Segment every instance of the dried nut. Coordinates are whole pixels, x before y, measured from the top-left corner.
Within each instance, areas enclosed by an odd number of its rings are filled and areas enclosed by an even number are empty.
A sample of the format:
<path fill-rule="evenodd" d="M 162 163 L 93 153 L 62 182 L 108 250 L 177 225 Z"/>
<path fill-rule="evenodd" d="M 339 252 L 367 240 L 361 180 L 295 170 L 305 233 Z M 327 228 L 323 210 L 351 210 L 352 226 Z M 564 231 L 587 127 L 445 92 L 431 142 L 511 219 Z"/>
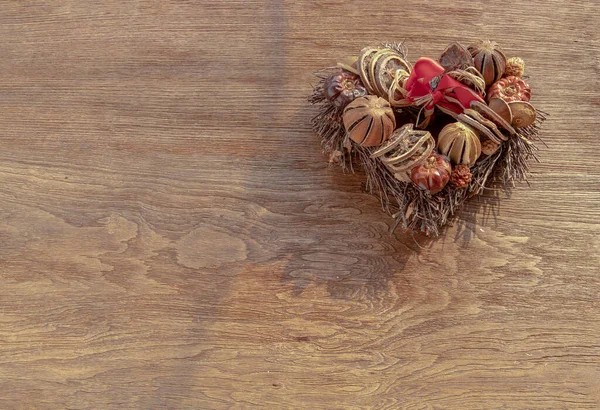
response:
<path fill-rule="evenodd" d="M 494 83 L 488 90 L 487 98 L 489 102 L 494 98 L 501 98 L 507 102 L 518 101 L 529 101 L 531 96 L 531 88 L 525 81 L 518 77 L 510 76 L 501 79 Z"/>
<path fill-rule="evenodd" d="M 460 122 L 447 124 L 440 132 L 438 138 L 438 149 L 443 155 L 448 155 L 451 161 L 456 164 L 460 164 L 473 165 L 481 153 L 481 146 L 479 138 L 475 132 L 468 126 Z"/>
<path fill-rule="evenodd" d="M 351 139 L 360 145 L 368 147 L 379 145 L 390 137 L 395 128 L 396 123 L 393 111 L 389 103 L 385 100 L 376 96 L 367 95 L 356 99 L 345 108 L 343 115 L 343 122 L 346 130 Z"/>
<path fill-rule="evenodd" d="M 341 72 L 333 74 L 324 81 L 324 89 L 326 98 L 338 107 L 344 107 L 358 97 L 366 95 L 367 91 L 363 86 L 358 76 L 348 72 Z"/>
<path fill-rule="evenodd" d="M 509 103 L 510 108 L 513 115 L 513 120 L 512 125 L 516 128 L 525 127 L 531 125 L 535 122 L 536 118 L 536 110 L 530 103 L 522 101 L 518 101 Z"/>
<path fill-rule="evenodd" d="M 443 156 L 433 152 L 427 159 L 424 164 L 418 165 L 411 170 L 411 180 L 420 188 L 434 194 L 441 191 L 448 182 L 450 178 L 451 170 L 451 166 L 448 160 Z"/>
<path fill-rule="evenodd" d="M 508 103 L 500 98 L 493 98 L 489 100 L 488 106 L 505 121 L 510 125 L 512 122 L 512 114 Z"/>
<path fill-rule="evenodd" d="M 485 155 L 491 155 L 497 151 L 500 145 L 493 141 L 489 139 L 485 139 L 481 144 L 482 148 L 482 153 Z"/>
<path fill-rule="evenodd" d="M 525 65 L 524 60 L 519 57 L 512 57 L 507 60 L 505 71 L 505 76 L 512 76 L 521 77 L 524 75 Z"/>
<path fill-rule="evenodd" d="M 458 164 L 453 170 L 450 177 L 450 181 L 458 188 L 463 188 L 469 185 L 471 181 L 472 175 L 468 166 L 463 164 Z"/>
<path fill-rule="evenodd" d="M 468 47 L 474 62 L 474 67 L 482 74 L 486 84 L 488 86 L 501 78 L 504 73 L 506 64 L 506 57 L 502 51 L 495 42 L 487 41 L 478 41 Z"/>

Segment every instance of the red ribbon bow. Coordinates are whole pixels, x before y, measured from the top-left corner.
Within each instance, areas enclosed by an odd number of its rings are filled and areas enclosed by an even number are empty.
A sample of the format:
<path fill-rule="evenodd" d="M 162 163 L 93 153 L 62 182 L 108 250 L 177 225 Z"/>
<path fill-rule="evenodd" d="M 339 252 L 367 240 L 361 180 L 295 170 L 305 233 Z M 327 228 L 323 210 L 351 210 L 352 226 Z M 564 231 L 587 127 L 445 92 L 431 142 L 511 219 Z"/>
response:
<path fill-rule="evenodd" d="M 484 102 L 482 96 L 464 84 L 456 80 L 445 73 L 445 69 L 436 61 L 427 57 L 423 57 L 416 61 L 410 75 L 404 84 L 404 88 L 407 92 L 406 96 L 408 100 L 414 102 L 427 96 L 430 95 L 430 99 L 425 106 L 425 110 L 431 114 L 435 105 L 441 106 L 458 114 L 462 113 L 465 108 L 469 108 L 472 101 Z"/>

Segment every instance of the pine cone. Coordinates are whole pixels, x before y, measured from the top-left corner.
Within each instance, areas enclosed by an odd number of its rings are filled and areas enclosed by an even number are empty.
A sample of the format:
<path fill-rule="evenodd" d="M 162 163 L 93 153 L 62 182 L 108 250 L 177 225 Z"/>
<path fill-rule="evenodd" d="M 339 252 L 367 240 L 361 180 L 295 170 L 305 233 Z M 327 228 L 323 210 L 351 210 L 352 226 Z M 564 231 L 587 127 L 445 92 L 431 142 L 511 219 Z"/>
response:
<path fill-rule="evenodd" d="M 470 182 L 472 178 L 472 175 L 468 166 L 463 164 L 458 164 L 453 170 L 451 175 L 450 180 L 457 188 L 462 188 L 467 186 Z"/>

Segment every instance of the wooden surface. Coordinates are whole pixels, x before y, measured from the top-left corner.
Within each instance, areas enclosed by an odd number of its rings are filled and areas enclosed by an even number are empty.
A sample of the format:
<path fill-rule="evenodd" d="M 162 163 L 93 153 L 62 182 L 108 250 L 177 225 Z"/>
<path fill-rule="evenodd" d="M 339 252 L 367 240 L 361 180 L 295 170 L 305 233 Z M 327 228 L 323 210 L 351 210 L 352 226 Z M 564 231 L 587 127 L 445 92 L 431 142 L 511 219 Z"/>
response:
<path fill-rule="evenodd" d="M 298 1 L 286 0 L 172 1 L 7 1 L 0 2 L 0 409 L 247 409 L 575 409 L 600 408 L 600 283 L 599 38 L 597 1 Z M 393 222 L 382 212 L 377 199 L 361 191 L 362 177 L 330 168 L 308 123 L 314 111 L 306 102 L 313 72 L 372 43 L 406 39 L 412 61 L 422 55 L 436 56 L 450 40 L 500 40 L 509 55 L 518 54 L 527 61 L 536 106 L 551 114 L 543 135 L 547 143 L 529 188 L 521 185 L 483 220 L 483 210 L 475 200 L 464 213 L 466 219 L 436 241 L 388 232 Z"/>

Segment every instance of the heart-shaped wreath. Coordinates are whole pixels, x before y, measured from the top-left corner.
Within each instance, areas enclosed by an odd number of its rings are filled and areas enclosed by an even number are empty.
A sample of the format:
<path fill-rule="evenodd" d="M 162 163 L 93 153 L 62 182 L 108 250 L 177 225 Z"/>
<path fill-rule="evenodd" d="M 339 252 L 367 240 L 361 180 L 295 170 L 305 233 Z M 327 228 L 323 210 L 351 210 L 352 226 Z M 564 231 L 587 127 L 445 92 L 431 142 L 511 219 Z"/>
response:
<path fill-rule="evenodd" d="M 360 163 L 366 174 L 366 190 L 380 197 L 383 208 L 397 220 L 394 229 L 401 224 L 405 228 L 435 236 L 467 199 L 480 194 L 495 182 L 500 182 L 505 188 L 514 186 L 515 181 L 526 181 L 530 162 L 536 155 L 540 127 L 546 115 L 530 105 L 531 88 L 524 78 L 524 61 L 518 57 L 508 58 L 494 41 L 478 41 L 468 47 L 456 42 L 446 48 L 437 61 L 427 57 L 419 58 L 413 65 L 408 61 L 406 49 L 402 42 L 362 48 L 360 56 L 315 73 L 319 81 L 308 101 L 319 106 L 318 114 L 312 119 L 313 130 L 321 137 L 324 150 L 330 154 L 330 162 L 340 164 L 343 169 L 353 169 L 353 163 Z"/>

